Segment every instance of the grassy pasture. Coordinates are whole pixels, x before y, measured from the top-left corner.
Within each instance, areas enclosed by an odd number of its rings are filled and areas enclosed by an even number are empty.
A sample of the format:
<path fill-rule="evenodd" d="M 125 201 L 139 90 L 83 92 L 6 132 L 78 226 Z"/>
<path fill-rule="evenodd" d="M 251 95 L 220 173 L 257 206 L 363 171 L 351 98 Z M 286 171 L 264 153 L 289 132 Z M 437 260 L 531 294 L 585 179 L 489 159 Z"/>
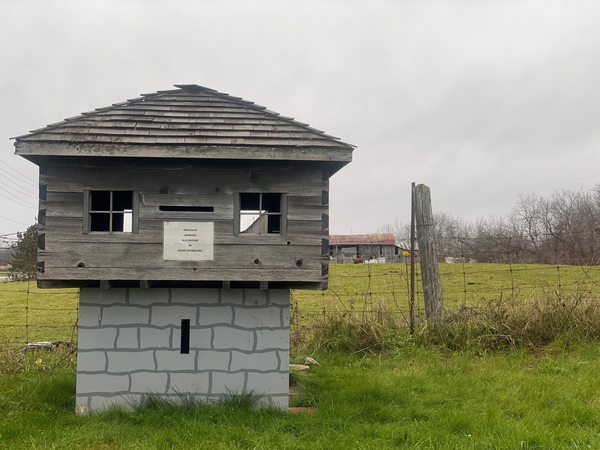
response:
<path fill-rule="evenodd" d="M 552 296 L 558 299 L 576 295 L 592 297 L 600 295 L 600 267 L 585 268 L 570 266 L 537 265 L 473 264 L 444 264 L 440 264 L 445 309 L 450 310 L 463 306 L 483 306 L 489 302 L 511 297 L 515 300 L 524 301 L 529 299 Z M 296 315 L 296 325 L 311 324 L 324 313 L 352 312 L 356 314 L 373 309 L 375 305 L 383 303 L 389 312 L 408 317 L 408 306 L 407 273 L 405 264 L 344 264 L 331 264 L 329 288 L 326 292 L 294 290 L 292 294 L 293 306 L 302 313 Z M 11 348 L 26 341 L 28 335 L 30 341 L 71 341 L 73 334 L 73 326 L 76 322 L 78 289 L 39 290 L 34 282 L 0 283 L 0 345 L 4 348 Z M 424 310 L 421 286 L 417 275 L 416 313 Z"/>
<path fill-rule="evenodd" d="M 315 414 L 295 414 L 267 409 L 258 411 L 228 403 L 220 405 L 189 405 L 183 409 L 157 405 L 129 411 L 116 410 L 82 417 L 74 415 L 75 372 L 76 356 L 64 346 L 55 353 L 40 351 L 34 353 L 8 352 L 0 353 L 0 449 L 340 449 L 561 449 L 600 448 L 600 352 L 597 342 L 563 335 L 546 345 L 506 347 L 501 351 L 478 351 L 463 345 L 455 348 L 436 346 L 408 337 L 406 330 L 392 334 L 397 345 L 389 351 L 324 351 L 325 347 L 292 347 L 292 363 L 311 355 L 323 365 L 300 378 L 295 388 L 301 395 L 292 399 L 292 406 L 316 406 Z M 467 304 L 482 305 L 510 294 L 527 304 L 544 295 L 559 299 L 575 296 L 597 298 L 598 271 L 565 266 L 444 265 L 440 266 L 447 310 Z M 296 291 L 293 295 L 299 309 L 316 311 L 363 310 L 384 301 L 390 309 L 407 307 L 405 266 L 391 265 L 332 265 L 329 292 Z M 76 317 L 77 290 L 39 290 L 31 282 L 27 301 L 27 283 L 0 283 L 0 309 L 0 317 L 0 324 L 24 323 L 24 306 L 29 303 L 29 323 L 67 328 L 30 328 L 30 340 L 69 340 Z M 0 327 L 3 341 L 25 339 L 22 328 Z M 468 339 L 468 335 L 457 335 L 455 341 Z"/>
<path fill-rule="evenodd" d="M 588 267 L 546 265 L 518 265 L 473 263 L 463 264 L 452 264 L 440 263 L 440 270 L 445 309 L 455 309 L 461 306 L 483 306 L 489 302 L 511 297 L 521 300 L 551 296 L 567 298 L 573 295 L 594 296 L 600 294 L 600 266 Z M 403 264 L 331 264 L 330 268 L 329 289 L 323 292 L 297 290 L 293 292 L 292 299 L 301 311 L 321 314 L 325 311 L 358 311 L 369 310 L 375 303 L 385 303 L 389 311 L 408 312 L 409 297 L 407 286 L 407 267 Z M 419 312 L 424 310 L 418 264 L 417 266 L 415 306 Z"/>
<path fill-rule="evenodd" d="M 25 342 L 46 341 L 71 341 L 72 337 L 76 338 L 76 332 L 73 336 L 73 327 L 76 323 L 77 319 L 78 289 L 68 289 L 46 290 L 38 289 L 35 282 L 10 282 L 8 283 L 0 283 L 0 345 L 4 348 L 12 348 Z"/>
<path fill-rule="evenodd" d="M 3 370 L 0 376 L 0 449 L 341 449 L 565 449 L 600 448 L 600 402 L 599 391 L 600 352 L 596 344 L 573 345 L 567 352 L 557 344 L 537 353 L 520 351 L 503 354 L 477 356 L 466 353 L 446 353 L 415 347 L 381 354 L 311 353 L 322 365 L 302 379 L 295 405 L 318 407 L 315 414 L 295 414 L 267 409 L 258 411 L 229 404 L 210 406 L 199 405 L 176 409 L 165 406 L 141 408 L 134 412 L 114 411 L 82 417 L 74 415 L 75 360 L 73 356 L 40 352 L 23 356 L 20 364 L 24 370 L 9 373 Z M 296 362 L 307 354 L 299 352 Z M 58 361 L 60 367 L 49 370 Z"/>

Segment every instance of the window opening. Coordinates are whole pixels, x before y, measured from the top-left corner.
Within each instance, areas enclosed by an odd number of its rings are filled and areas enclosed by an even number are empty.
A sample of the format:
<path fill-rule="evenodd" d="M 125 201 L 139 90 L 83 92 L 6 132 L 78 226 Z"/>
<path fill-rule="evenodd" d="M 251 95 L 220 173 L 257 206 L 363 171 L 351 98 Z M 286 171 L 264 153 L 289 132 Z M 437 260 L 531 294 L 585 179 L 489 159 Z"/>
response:
<path fill-rule="evenodd" d="M 133 197 L 134 191 L 90 191 L 90 208 L 89 212 L 90 222 L 90 231 L 111 232 L 133 232 Z"/>
<path fill-rule="evenodd" d="M 282 193 L 240 193 L 240 232 L 244 234 L 282 234 Z"/>

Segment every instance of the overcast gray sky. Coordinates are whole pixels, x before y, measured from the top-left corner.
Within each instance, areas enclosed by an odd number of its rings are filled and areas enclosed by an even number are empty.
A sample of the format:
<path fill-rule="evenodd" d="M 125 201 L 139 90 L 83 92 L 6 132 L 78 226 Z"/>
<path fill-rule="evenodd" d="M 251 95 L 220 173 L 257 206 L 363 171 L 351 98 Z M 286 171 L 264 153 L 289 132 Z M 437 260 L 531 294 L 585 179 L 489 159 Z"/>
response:
<path fill-rule="evenodd" d="M 52 1 L 2 0 L 0 8 L 0 235 L 22 230 L 34 222 L 36 211 L 36 198 L 24 194 L 37 189 L 23 180 L 15 184 L 9 175 L 14 167 L 22 176 L 37 180 L 37 167 L 15 155 L 9 138 L 83 112 L 183 83 L 199 84 L 250 100 L 314 126 L 355 145 L 354 161 L 331 179 L 331 234 L 368 233 L 398 218 L 406 222 L 410 215 L 410 182 L 430 185 L 434 208 L 469 220 L 508 213 L 520 192 L 548 195 L 559 189 L 590 189 L 600 180 L 600 1 L 567 1 L 301 1 Z"/>

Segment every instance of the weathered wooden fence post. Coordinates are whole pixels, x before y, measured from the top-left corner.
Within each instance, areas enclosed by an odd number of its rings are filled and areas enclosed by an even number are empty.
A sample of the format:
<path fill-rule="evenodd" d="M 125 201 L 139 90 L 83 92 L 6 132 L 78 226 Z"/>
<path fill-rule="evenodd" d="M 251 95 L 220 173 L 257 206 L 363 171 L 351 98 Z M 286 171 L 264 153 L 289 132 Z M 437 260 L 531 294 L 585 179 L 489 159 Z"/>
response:
<path fill-rule="evenodd" d="M 411 188 L 411 213 L 410 236 L 410 261 L 411 265 L 410 292 L 410 331 L 411 335 L 414 334 L 415 310 L 414 312 L 415 288 L 415 183 L 412 181 Z"/>
<path fill-rule="evenodd" d="M 415 210 L 417 233 L 417 238 L 419 250 L 423 289 L 424 300 L 427 319 L 443 320 L 443 301 L 438 263 L 437 259 L 438 255 L 438 251 L 434 237 L 434 224 L 431 203 L 431 196 L 429 187 L 421 184 L 416 186 L 414 194 L 415 198 Z"/>

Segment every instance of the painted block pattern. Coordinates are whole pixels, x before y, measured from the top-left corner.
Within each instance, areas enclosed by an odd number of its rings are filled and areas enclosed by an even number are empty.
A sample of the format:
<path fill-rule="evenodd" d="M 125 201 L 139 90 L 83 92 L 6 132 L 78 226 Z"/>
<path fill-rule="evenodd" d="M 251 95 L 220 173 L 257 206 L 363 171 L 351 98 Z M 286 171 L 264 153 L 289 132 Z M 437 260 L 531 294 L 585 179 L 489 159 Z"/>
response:
<path fill-rule="evenodd" d="M 252 391 L 263 395 L 262 404 L 288 408 L 289 324 L 289 290 L 237 290 L 166 288 L 146 289 L 124 288 L 104 290 L 95 288 L 83 288 L 80 293 L 79 344 L 77 387 L 77 410 L 82 413 L 120 404 L 126 407 L 152 393 L 177 400 L 183 394 L 193 395 L 201 399 L 214 399 L 224 394 L 248 392 Z M 181 353 L 182 320 L 189 320 L 189 353 Z"/>
<path fill-rule="evenodd" d="M 90 329 L 84 334 L 79 336 L 78 346 L 79 350 L 85 350 L 97 348 L 113 348 L 117 337 L 118 330 L 115 328 L 101 328 L 97 329 Z"/>

